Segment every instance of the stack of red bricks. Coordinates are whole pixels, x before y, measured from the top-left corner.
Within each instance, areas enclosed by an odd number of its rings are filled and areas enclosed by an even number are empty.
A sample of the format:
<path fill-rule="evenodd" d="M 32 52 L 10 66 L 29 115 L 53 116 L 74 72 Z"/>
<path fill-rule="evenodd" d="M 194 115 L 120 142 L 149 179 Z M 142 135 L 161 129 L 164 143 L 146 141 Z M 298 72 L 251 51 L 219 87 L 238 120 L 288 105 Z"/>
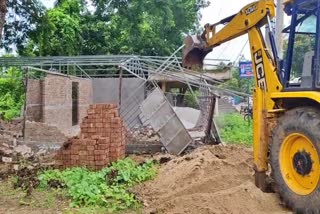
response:
<path fill-rule="evenodd" d="M 99 104 L 95 105 L 91 105 L 88 111 L 88 115 L 83 120 L 81 127 L 81 131 L 80 138 L 75 138 L 69 139 L 57 153 L 55 158 L 57 167 L 64 168 L 80 166 L 98 170 L 108 165 L 109 163 L 125 157 L 126 134 L 123 122 L 119 115 L 117 106 L 113 104 Z"/>

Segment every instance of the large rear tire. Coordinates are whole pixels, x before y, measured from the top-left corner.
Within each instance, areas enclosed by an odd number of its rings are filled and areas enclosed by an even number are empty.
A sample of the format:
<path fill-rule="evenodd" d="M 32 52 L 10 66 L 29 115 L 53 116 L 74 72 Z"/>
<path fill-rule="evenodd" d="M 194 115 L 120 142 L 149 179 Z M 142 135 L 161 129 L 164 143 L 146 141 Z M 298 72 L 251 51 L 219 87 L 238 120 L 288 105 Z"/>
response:
<path fill-rule="evenodd" d="M 272 134 L 272 142 L 270 150 L 270 162 L 272 169 L 273 178 L 276 184 L 276 190 L 286 205 L 297 213 L 320 213 L 320 159 L 319 161 L 320 153 L 320 111 L 310 107 L 301 107 L 286 112 L 279 120 Z"/>

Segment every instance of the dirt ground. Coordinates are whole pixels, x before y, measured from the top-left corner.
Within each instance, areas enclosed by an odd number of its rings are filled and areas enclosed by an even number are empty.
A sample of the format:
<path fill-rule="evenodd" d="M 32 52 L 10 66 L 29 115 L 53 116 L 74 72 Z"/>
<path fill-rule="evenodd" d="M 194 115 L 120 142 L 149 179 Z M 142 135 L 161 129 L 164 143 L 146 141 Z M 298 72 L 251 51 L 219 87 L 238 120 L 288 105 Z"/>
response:
<path fill-rule="evenodd" d="M 283 207 L 277 195 L 272 193 L 263 193 L 255 187 L 252 166 L 252 151 L 243 147 L 235 146 L 207 146 L 198 149 L 190 154 L 180 157 L 164 155 L 155 156 L 152 158 L 164 160 L 168 159 L 169 161 L 161 165 L 156 179 L 149 181 L 134 188 L 133 190 L 137 195 L 137 199 L 141 201 L 145 207 L 137 213 L 167 213 L 215 214 L 238 214 L 242 213 L 246 214 L 257 213 L 292 213 Z M 5 213 L 31 214 L 44 213 L 89 213 L 85 211 L 70 210 L 68 207 L 69 201 L 63 198 L 59 197 L 59 194 L 53 192 L 49 193 L 34 192 L 33 197 L 30 201 L 24 202 L 23 196 L 20 192 L 13 190 L 9 183 L 0 183 L 0 214 Z M 146 158 L 143 156 L 132 157 L 139 162 L 143 162 Z M 136 213 L 135 211 L 128 211 L 128 213 Z M 97 211 L 96 213 L 106 213 Z"/>
<path fill-rule="evenodd" d="M 206 213 L 210 214 L 253 213 L 292 213 L 280 205 L 280 200 L 276 194 L 268 193 L 264 193 L 255 187 L 252 166 L 252 151 L 238 146 L 214 146 L 210 147 L 203 147 L 186 156 L 173 159 L 162 166 L 156 179 L 148 182 L 136 188 L 136 191 L 146 207 L 145 213 L 195 213 L 199 214 Z"/>

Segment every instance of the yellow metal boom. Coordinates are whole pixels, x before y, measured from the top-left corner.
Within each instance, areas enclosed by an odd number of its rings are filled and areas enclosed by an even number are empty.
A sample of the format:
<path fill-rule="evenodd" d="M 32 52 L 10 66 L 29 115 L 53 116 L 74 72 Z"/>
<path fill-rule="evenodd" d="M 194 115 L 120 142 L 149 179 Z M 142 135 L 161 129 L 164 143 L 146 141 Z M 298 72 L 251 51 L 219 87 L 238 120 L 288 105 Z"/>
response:
<path fill-rule="evenodd" d="M 262 182 L 264 174 L 268 169 L 268 160 L 267 156 L 268 150 L 268 140 L 270 127 L 268 128 L 267 118 L 271 116 L 268 112 L 272 112 L 275 108 L 275 103 L 271 97 L 271 93 L 282 91 L 282 85 L 279 80 L 277 72 L 276 59 L 272 58 L 272 54 L 268 51 L 261 33 L 260 28 L 268 23 L 268 18 L 272 19 L 275 15 L 275 6 L 273 0 L 261 0 L 247 5 L 237 14 L 227 18 L 215 24 L 206 24 L 204 33 L 200 37 L 188 37 L 186 40 L 186 46 L 184 50 L 184 65 L 192 67 L 195 63 L 202 67 L 202 62 L 206 54 L 210 52 L 213 48 L 242 35 L 248 34 L 252 58 L 255 82 L 255 87 L 253 95 L 254 104 L 253 108 L 254 128 L 254 165 L 256 173 L 256 182 L 259 187 L 263 186 Z M 216 26 L 220 24 L 226 24 L 219 32 L 216 32 Z"/>

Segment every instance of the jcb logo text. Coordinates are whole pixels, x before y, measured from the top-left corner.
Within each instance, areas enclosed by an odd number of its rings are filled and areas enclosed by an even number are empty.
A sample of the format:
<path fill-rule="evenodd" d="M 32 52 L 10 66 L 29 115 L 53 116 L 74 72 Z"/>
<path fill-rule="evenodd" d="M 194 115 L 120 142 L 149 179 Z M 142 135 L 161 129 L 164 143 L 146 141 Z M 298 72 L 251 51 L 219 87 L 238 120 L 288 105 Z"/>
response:
<path fill-rule="evenodd" d="M 258 50 L 258 51 L 254 53 L 254 60 L 256 73 L 257 81 L 258 85 L 261 89 L 266 91 L 267 89 L 266 79 L 264 66 L 263 61 L 262 51 L 260 50 Z"/>

